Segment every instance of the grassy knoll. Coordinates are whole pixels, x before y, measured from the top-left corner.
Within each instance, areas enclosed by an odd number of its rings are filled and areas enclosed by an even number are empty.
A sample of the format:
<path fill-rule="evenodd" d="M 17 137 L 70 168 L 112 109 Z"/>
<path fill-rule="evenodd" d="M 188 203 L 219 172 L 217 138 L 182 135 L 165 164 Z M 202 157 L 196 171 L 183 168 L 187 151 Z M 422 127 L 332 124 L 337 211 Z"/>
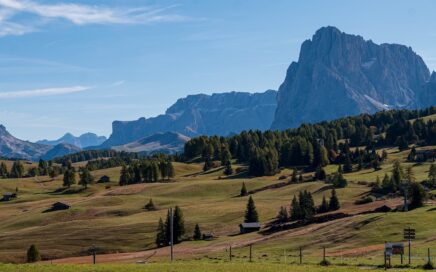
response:
<path fill-rule="evenodd" d="M 202 164 L 191 164 L 175 163 L 176 176 L 172 181 L 149 184 L 141 184 L 119 187 L 118 182 L 120 168 L 103 169 L 91 173 L 97 178 L 107 174 L 111 179 L 110 184 L 93 184 L 86 191 L 75 185 L 69 190 L 62 190 L 62 176 L 52 179 L 45 177 L 0 180 L 0 192 L 13 191 L 18 187 L 18 199 L 10 202 L 0 202 L 0 262 L 24 262 L 25 252 L 30 244 L 36 244 L 43 258 L 48 259 L 88 255 L 88 248 L 95 243 L 99 254 L 108 253 L 145 251 L 145 257 L 154 251 L 155 228 L 160 217 L 165 218 L 167 208 L 178 205 L 183 209 L 186 224 L 187 236 L 191 236 L 195 224 L 199 223 L 203 232 L 213 232 L 217 238 L 211 241 L 187 241 L 175 247 L 177 259 L 201 259 L 207 262 L 227 259 L 229 244 L 234 247 L 234 261 L 247 261 L 248 244 L 255 243 L 255 260 L 268 263 L 281 262 L 296 262 L 296 250 L 301 246 L 305 248 L 308 263 L 319 263 L 322 246 L 326 246 L 332 262 L 339 264 L 347 257 L 347 263 L 381 264 L 380 247 L 384 241 L 400 241 L 402 228 L 410 224 L 417 229 L 416 251 L 421 257 L 428 246 L 435 252 L 434 243 L 436 239 L 436 210 L 430 206 L 406 213 L 357 214 L 384 204 L 382 200 L 368 205 L 354 205 L 355 201 L 368 193 L 370 188 L 357 181 L 374 181 L 377 175 L 381 177 L 392 169 L 392 163 L 396 158 L 404 162 L 409 151 L 401 152 L 394 148 L 387 150 L 389 154 L 387 163 L 378 171 L 367 169 L 344 175 L 349 181 L 349 187 L 337 190 L 342 206 L 342 212 L 353 213 L 354 216 L 322 224 L 313 225 L 267 235 L 256 233 L 238 236 L 238 224 L 242 223 L 247 197 L 238 197 L 242 182 L 246 182 L 247 190 L 259 189 L 269 185 L 283 182 L 279 176 L 289 177 L 292 171 L 287 169 L 272 177 L 247 178 L 243 176 L 224 177 L 221 168 L 202 173 Z M 319 181 L 287 185 L 278 189 L 261 190 L 253 195 L 261 221 L 264 225 L 276 216 L 280 206 L 289 206 L 292 196 L 302 190 L 311 191 L 317 204 L 321 202 L 322 197 L 331 194 L 327 184 Z M 418 180 L 426 179 L 429 163 L 418 164 L 404 163 L 412 167 Z M 72 205 L 69 211 L 45 212 L 56 200 Z M 150 212 L 142 209 L 151 197 L 159 210 Z M 167 260 L 167 249 L 161 249 L 151 261 Z M 115 262 L 134 262 L 144 257 L 134 257 Z M 327 172 L 334 172 L 338 166 L 327 166 Z M 212 265 L 188 263 L 187 267 L 191 266 Z M 220 271 L 233 271 L 232 265 Z M 274 266 L 273 271 L 280 271 L 281 266 Z M 401 203 L 401 199 L 394 199 L 392 203 Z M 133 270 L 144 266 L 131 266 Z M 307 177 L 313 173 L 304 173 Z M 156 264 L 150 267 L 160 267 Z"/>
<path fill-rule="evenodd" d="M 260 272 L 279 272 L 283 271 L 304 272 L 343 272 L 366 271 L 384 271 L 379 269 L 365 267 L 365 268 L 342 266 L 337 266 L 325 267 L 310 265 L 296 265 L 274 264 L 246 263 L 221 263 L 199 262 L 178 262 L 173 264 L 167 263 L 136 265 L 75 265 L 77 266 L 69 265 L 0 265 L 0 271 L 19 272 L 53 272 L 57 271 L 70 272 L 76 271 L 85 272 L 107 272 L 111 271 L 128 272 L 157 272 L 166 271 L 189 272 L 206 272 L 210 271 L 223 272 L 239 272 L 243 271 Z M 392 269 L 389 271 L 423 271 L 414 269 Z"/>

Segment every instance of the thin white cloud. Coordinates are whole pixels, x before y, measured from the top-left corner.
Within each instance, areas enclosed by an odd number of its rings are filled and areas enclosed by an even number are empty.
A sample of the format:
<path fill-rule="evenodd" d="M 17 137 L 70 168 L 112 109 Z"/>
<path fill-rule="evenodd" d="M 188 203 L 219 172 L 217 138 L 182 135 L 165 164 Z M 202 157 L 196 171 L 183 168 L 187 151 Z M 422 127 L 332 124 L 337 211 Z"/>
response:
<path fill-rule="evenodd" d="M 135 24 L 159 22 L 168 22 L 181 21 L 187 19 L 187 17 L 178 15 L 168 14 L 164 14 L 164 11 L 174 6 L 163 8 L 140 7 L 138 8 L 118 8 L 103 6 L 90 5 L 67 3 L 41 4 L 35 1 L 19 0 L 0 0 L 0 6 L 9 11 L 16 12 L 30 13 L 44 18 L 53 19 L 64 19 L 78 25 L 93 24 Z"/>
<path fill-rule="evenodd" d="M 3 99 L 12 98 L 25 98 L 32 97 L 49 96 L 69 94 L 74 93 L 83 92 L 91 89 L 91 87 L 83 86 L 73 86 L 69 87 L 47 88 L 41 89 L 25 90 L 21 91 L 5 92 L 0 92 L 0 99 L 5 98 Z"/>

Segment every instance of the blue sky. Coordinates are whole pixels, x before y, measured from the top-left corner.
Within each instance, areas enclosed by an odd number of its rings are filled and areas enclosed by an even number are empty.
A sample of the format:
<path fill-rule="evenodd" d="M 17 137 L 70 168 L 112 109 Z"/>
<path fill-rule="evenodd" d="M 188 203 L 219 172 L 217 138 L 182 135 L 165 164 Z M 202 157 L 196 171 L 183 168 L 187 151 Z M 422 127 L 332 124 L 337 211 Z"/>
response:
<path fill-rule="evenodd" d="M 280 0 L 268 1 L 196 0 L 188 1 L 92 0 L 84 1 L 0 0 L 0 123 L 4 124 L 13 135 L 26 140 L 36 140 L 44 138 L 58 138 L 68 131 L 76 135 L 89 131 L 109 136 L 112 120 L 133 120 L 142 116 L 149 117 L 162 113 L 179 98 L 189 94 L 234 91 L 255 92 L 278 88 L 291 61 L 297 60 L 301 43 L 312 36 L 317 29 L 331 24 L 348 33 L 358 34 L 377 43 L 389 42 L 409 45 L 422 56 L 431 70 L 436 70 L 436 38 L 435 1 L 362 1 L 338 0 L 300 1 Z"/>

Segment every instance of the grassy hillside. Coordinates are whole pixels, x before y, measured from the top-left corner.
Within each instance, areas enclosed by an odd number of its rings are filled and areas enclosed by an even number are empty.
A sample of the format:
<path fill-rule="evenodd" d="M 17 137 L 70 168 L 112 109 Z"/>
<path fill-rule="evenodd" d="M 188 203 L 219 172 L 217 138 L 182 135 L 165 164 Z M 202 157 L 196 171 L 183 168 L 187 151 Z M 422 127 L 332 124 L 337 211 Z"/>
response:
<path fill-rule="evenodd" d="M 137 254 L 99 256 L 103 262 L 132 262 L 143 259 L 154 253 L 154 238 L 158 220 L 165 217 L 167 208 L 178 204 L 184 212 L 187 235 L 191 235 L 195 224 L 199 223 L 203 232 L 213 232 L 218 238 L 212 241 L 187 241 L 175 247 L 176 259 L 201 259 L 207 261 L 219 261 L 228 259 L 228 246 L 233 245 L 234 260 L 244 262 L 248 259 L 248 244 L 254 243 L 254 260 L 270 263 L 281 262 L 296 262 L 298 247 L 303 246 L 305 253 L 305 263 L 319 263 L 321 256 L 321 248 L 326 245 L 328 255 L 332 261 L 339 264 L 346 258 L 349 263 L 381 264 L 382 260 L 382 245 L 384 241 L 401 241 L 403 227 L 410 225 L 417 229 L 417 240 L 413 243 L 421 263 L 427 247 L 432 247 L 435 253 L 436 230 L 436 210 L 432 205 L 407 213 L 383 213 L 359 214 L 385 204 L 392 206 L 401 204 L 401 199 L 382 200 L 364 205 L 355 205 L 354 201 L 367 194 L 370 188 L 358 181 L 374 181 L 377 175 L 381 177 L 392 169 L 392 160 L 397 159 L 404 161 L 409 152 L 399 152 L 395 149 L 389 149 L 388 162 L 378 171 L 368 169 L 344 175 L 349 181 L 349 187 L 337 190 L 342 206 L 341 212 L 353 215 L 346 218 L 266 235 L 258 233 L 238 235 L 238 225 L 243 219 L 247 197 L 238 197 L 242 182 L 246 182 L 247 190 L 259 189 L 269 185 L 284 182 L 278 177 L 292 175 L 288 169 L 273 177 L 245 178 L 236 176 L 224 177 L 220 167 L 203 174 L 201 164 L 189 164 L 175 163 L 176 177 L 169 183 L 141 184 L 119 187 L 118 182 L 120 167 L 95 171 L 92 173 L 97 179 L 103 175 L 109 175 L 113 181 L 109 184 L 93 184 L 86 191 L 77 186 L 68 191 L 61 190 L 62 176 L 52 180 L 47 177 L 0 180 L 0 192 L 18 190 L 19 199 L 9 202 L 0 202 L 0 260 L 4 262 L 24 262 L 26 248 L 36 243 L 44 259 L 89 255 L 88 248 L 95 243 L 99 253 L 135 252 L 145 251 Z M 302 190 L 311 191 L 318 205 L 324 195 L 329 196 L 328 186 L 321 181 L 288 185 L 278 189 L 264 189 L 253 195 L 263 226 L 275 217 L 280 206 L 289 206 L 292 196 Z M 426 179 L 429 163 L 406 164 L 412 166 L 418 180 Z M 65 211 L 45 212 L 56 200 L 70 204 L 72 208 Z M 151 261 L 168 260 L 168 247 L 157 251 Z M 142 209 L 151 197 L 160 210 L 151 212 Z M 75 263 L 89 262 L 89 257 L 66 260 Z M 328 173 L 336 170 L 337 166 L 327 166 Z"/>

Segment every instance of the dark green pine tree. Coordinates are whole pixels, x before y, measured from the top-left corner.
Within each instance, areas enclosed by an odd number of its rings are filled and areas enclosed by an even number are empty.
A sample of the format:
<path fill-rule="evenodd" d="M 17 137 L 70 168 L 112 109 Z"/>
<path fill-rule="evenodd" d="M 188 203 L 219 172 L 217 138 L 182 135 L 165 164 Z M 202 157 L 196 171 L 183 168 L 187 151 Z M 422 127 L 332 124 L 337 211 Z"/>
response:
<path fill-rule="evenodd" d="M 348 184 L 347 180 L 344 178 L 342 172 L 338 172 L 334 174 L 332 182 L 333 187 L 338 188 L 345 188 Z"/>
<path fill-rule="evenodd" d="M 209 156 L 208 155 L 205 159 L 204 165 L 203 167 L 203 171 L 205 172 L 209 170 L 213 167 L 213 163 Z"/>
<path fill-rule="evenodd" d="M 168 161 L 167 164 L 167 168 L 168 180 L 174 177 L 175 176 L 175 172 L 174 167 L 171 161 Z"/>
<path fill-rule="evenodd" d="M 331 192 L 331 195 L 329 203 L 329 210 L 332 211 L 338 210 L 340 208 L 340 204 L 338 198 L 336 194 L 336 190 L 334 188 Z"/>
<path fill-rule="evenodd" d="M 11 169 L 10 176 L 13 178 L 19 178 L 23 177 L 24 173 L 24 168 L 21 162 L 22 161 L 14 161 L 14 162 Z"/>
<path fill-rule="evenodd" d="M 157 246 L 158 247 L 162 247 L 168 245 L 168 241 L 166 235 L 166 231 L 165 226 L 162 220 L 162 218 L 160 218 L 158 223 L 158 227 L 156 231 L 156 237 L 155 242 Z"/>
<path fill-rule="evenodd" d="M 243 182 L 242 185 L 242 187 L 240 191 L 240 195 L 241 197 L 246 196 L 248 195 L 247 188 L 246 190 L 245 182 Z"/>
<path fill-rule="evenodd" d="M 36 262 L 41 260 L 41 258 L 38 250 L 35 245 L 32 244 L 29 248 L 27 252 L 27 262 L 30 263 Z"/>
<path fill-rule="evenodd" d="M 200 229 L 199 224 L 196 224 L 194 230 L 193 239 L 196 240 L 201 240 L 202 236 L 201 230 Z"/>
<path fill-rule="evenodd" d="M 411 184 L 410 193 L 411 197 L 410 206 L 412 208 L 418 208 L 423 206 L 424 205 L 424 201 L 427 195 L 426 191 L 425 190 L 421 184 L 416 182 L 412 182 Z"/>
<path fill-rule="evenodd" d="M 288 211 L 287 211 L 286 207 L 282 206 L 281 207 L 277 216 L 277 221 L 280 223 L 284 223 L 288 221 L 289 219 Z"/>
<path fill-rule="evenodd" d="M 245 217 L 244 221 L 245 223 L 249 223 L 258 222 L 259 220 L 258 215 L 253 198 L 250 196 L 248 200 L 246 209 L 245 213 Z"/>
<path fill-rule="evenodd" d="M 94 177 L 92 176 L 90 171 L 86 167 L 81 169 L 79 184 L 86 188 L 89 184 L 93 183 L 94 179 Z"/>
<path fill-rule="evenodd" d="M 296 196 L 294 194 L 294 196 L 291 203 L 291 220 L 295 221 L 296 220 L 300 220 L 302 217 L 302 213 L 301 208 Z"/>
<path fill-rule="evenodd" d="M 0 165 L 0 177 L 3 178 L 7 178 L 9 174 L 8 171 L 6 164 L 3 162 L 1 162 Z"/>
<path fill-rule="evenodd" d="M 301 173 L 299 176 L 299 182 L 302 183 L 304 181 L 303 176 Z"/>
<path fill-rule="evenodd" d="M 318 209 L 318 213 L 325 213 L 329 211 L 329 204 L 326 199 L 324 195 L 322 201 L 322 202 Z"/>
<path fill-rule="evenodd" d="M 350 156 L 351 155 L 347 154 L 345 160 L 344 167 L 343 165 L 343 170 L 345 173 L 349 173 L 353 171 L 353 168 Z"/>
<path fill-rule="evenodd" d="M 300 197 L 299 202 L 302 213 L 302 218 L 305 219 L 310 219 L 315 215 L 316 211 L 316 210 L 313 198 L 310 192 L 306 191 L 300 192 Z"/>
<path fill-rule="evenodd" d="M 167 245 L 170 245 L 171 239 L 171 226 L 170 228 L 171 216 L 170 209 L 168 209 L 166 219 L 164 224 L 165 228 L 165 234 Z"/>
<path fill-rule="evenodd" d="M 121 171 L 120 175 L 119 184 L 121 186 L 128 185 L 130 180 L 130 177 L 129 172 L 126 165 L 123 165 Z"/>
<path fill-rule="evenodd" d="M 185 233 L 184 219 L 182 211 L 177 205 L 174 210 L 174 217 L 173 215 L 174 221 L 173 229 L 174 231 L 174 243 L 177 244 L 181 242 Z"/>
<path fill-rule="evenodd" d="M 228 160 L 225 164 L 224 174 L 227 175 L 232 175 L 233 173 L 233 171 L 230 160 Z"/>
<path fill-rule="evenodd" d="M 67 168 L 64 173 L 63 180 L 63 186 L 66 187 L 70 188 L 71 186 L 71 185 L 75 184 L 76 181 L 75 172 L 74 168 L 70 167 L 72 168 Z"/>

